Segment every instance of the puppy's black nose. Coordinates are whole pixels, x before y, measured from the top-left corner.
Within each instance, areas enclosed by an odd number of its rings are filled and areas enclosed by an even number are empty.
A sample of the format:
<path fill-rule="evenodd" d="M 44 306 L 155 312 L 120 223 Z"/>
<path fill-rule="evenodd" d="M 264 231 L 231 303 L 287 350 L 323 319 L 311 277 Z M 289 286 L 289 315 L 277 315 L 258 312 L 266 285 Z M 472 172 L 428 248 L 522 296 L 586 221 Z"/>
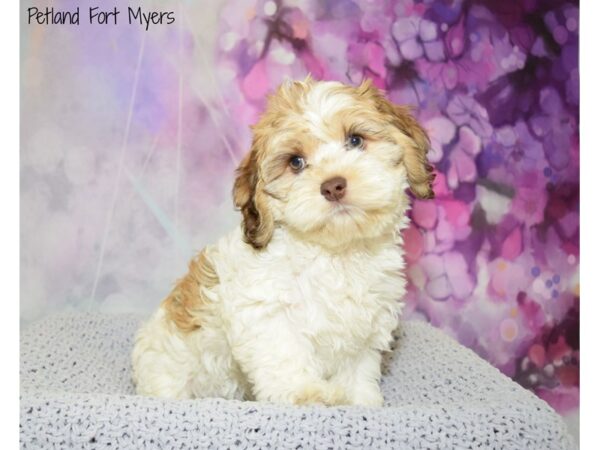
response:
<path fill-rule="evenodd" d="M 337 176 L 322 183 L 320 189 L 321 194 L 329 201 L 337 201 L 344 197 L 346 189 L 347 183 L 346 179 L 339 176 Z"/>

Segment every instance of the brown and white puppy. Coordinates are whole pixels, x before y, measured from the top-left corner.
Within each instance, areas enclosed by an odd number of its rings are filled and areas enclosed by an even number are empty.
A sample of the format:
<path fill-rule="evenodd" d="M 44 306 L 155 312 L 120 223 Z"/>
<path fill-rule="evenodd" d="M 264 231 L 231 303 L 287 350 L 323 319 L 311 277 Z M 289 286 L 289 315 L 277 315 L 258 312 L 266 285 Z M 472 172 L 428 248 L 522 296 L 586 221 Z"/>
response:
<path fill-rule="evenodd" d="M 301 404 L 307 403 L 381 405 L 383 400 L 379 388 L 381 352 L 387 350 L 400 313 L 405 286 L 401 230 L 407 225 L 408 187 L 418 198 L 432 198 L 432 173 L 426 157 L 429 139 L 407 108 L 391 104 L 368 80 L 357 87 L 308 79 L 302 82 L 286 82 L 270 97 L 266 111 L 255 126 L 251 150 L 239 166 L 233 192 L 235 205 L 242 211 L 242 225 L 202 251 L 189 265 L 189 269 L 147 324 L 137 334 L 133 356 L 134 379 L 139 394 L 174 398 L 219 397 Z"/>

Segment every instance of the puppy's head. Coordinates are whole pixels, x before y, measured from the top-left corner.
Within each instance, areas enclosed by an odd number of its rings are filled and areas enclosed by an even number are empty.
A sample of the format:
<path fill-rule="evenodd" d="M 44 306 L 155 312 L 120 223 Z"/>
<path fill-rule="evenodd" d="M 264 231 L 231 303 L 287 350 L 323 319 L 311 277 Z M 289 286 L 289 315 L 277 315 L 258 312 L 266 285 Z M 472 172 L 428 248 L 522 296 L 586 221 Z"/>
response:
<path fill-rule="evenodd" d="M 268 244 L 275 226 L 281 226 L 303 239 L 329 247 L 349 245 L 354 241 L 378 237 L 392 230 L 406 210 L 408 200 L 405 191 L 409 187 L 418 198 L 432 198 L 433 174 L 426 158 L 429 142 L 427 135 L 406 107 L 393 105 L 368 80 L 356 88 L 335 82 L 318 82 L 308 79 L 303 82 L 286 82 L 269 98 L 267 109 L 253 129 L 254 135 L 251 150 L 239 166 L 233 192 L 235 205 L 242 210 L 245 238 L 254 248 L 262 248 Z"/>

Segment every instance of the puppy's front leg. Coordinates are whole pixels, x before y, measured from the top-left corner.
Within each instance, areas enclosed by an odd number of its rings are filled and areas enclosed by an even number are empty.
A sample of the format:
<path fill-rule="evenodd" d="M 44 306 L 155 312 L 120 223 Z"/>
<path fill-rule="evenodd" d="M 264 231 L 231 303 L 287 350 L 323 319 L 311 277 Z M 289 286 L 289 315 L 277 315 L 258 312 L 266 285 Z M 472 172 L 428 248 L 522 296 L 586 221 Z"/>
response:
<path fill-rule="evenodd" d="M 365 349 L 354 357 L 348 359 L 337 374 L 332 377 L 331 381 L 343 387 L 349 398 L 350 404 L 368 406 L 383 406 L 383 398 L 379 384 L 381 376 L 381 352 L 370 349 Z"/>
<path fill-rule="evenodd" d="M 335 384 L 325 380 L 313 362 L 311 346 L 300 337 L 289 331 L 285 318 L 267 320 L 261 319 L 259 326 L 256 322 L 252 328 L 245 328 L 244 332 L 237 333 L 232 343 L 232 351 L 234 357 L 250 381 L 255 398 L 259 401 L 294 404 L 315 404 L 336 405 L 348 403 L 343 390 Z"/>

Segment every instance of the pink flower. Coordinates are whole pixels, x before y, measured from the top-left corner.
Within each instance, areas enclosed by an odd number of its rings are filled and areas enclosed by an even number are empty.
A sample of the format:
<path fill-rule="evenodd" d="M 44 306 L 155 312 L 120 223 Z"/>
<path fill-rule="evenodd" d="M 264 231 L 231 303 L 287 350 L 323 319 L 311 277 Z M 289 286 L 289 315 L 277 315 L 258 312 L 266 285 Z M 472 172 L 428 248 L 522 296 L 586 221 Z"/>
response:
<path fill-rule="evenodd" d="M 242 81 L 242 90 L 248 99 L 253 100 L 262 100 L 269 91 L 271 87 L 271 83 L 265 68 L 265 60 L 259 60 L 252 68 Z"/>
<path fill-rule="evenodd" d="M 477 176 L 477 169 L 473 158 L 481 151 L 481 139 L 467 126 L 462 126 L 459 130 L 459 140 L 454 147 L 450 156 L 451 165 L 448 174 L 448 183 L 451 188 L 456 188 L 460 182 L 473 182 Z"/>
<path fill-rule="evenodd" d="M 474 288 L 474 284 L 473 277 L 469 274 L 468 267 L 464 258 L 460 253 L 454 252 L 447 252 L 441 256 L 433 254 L 429 254 L 422 258 L 420 264 L 428 280 L 425 286 L 426 293 L 435 300 L 445 300 L 451 297 L 457 299 L 465 299 L 470 296 Z"/>
<path fill-rule="evenodd" d="M 541 306 L 537 302 L 530 298 L 524 293 L 517 295 L 518 309 L 521 315 L 523 325 L 527 327 L 530 332 L 537 334 L 544 324 L 546 319 L 545 314 Z M 538 346 L 542 348 L 540 368 L 545 360 L 545 353 L 542 346 L 538 344 Z M 540 353 L 540 351 L 535 344 L 532 348 L 536 347 L 536 350 L 530 350 L 530 356 L 533 361 L 532 352 Z"/>
<path fill-rule="evenodd" d="M 417 262 L 422 255 L 423 251 L 423 237 L 421 231 L 412 224 L 403 231 L 404 247 L 405 254 L 407 261 L 412 262 Z"/>
<path fill-rule="evenodd" d="M 521 186 L 517 188 L 516 194 L 511 204 L 511 213 L 518 219 L 528 226 L 531 226 L 542 222 L 547 200 L 547 194 L 545 190 L 537 187 Z M 531 176 L 535 177 L 537 174 Z"/>
<path fill-rule="evenodd" d="M 435 198 L 440 198 L 450 196 L 451 192 L 448 187 L 446 175 L 442 172 L 440 172 L 434 169 L 435 178 L 433 184 L 433 189 L 435 194 Z"/>
<path fill-rule="evenodd" d="M 454 25 L 448 29 L 444 38 L 445 47 L 449 57 L 453 59 L 461 55 L 465 47 L 465 39 L 464 20 L 464 16 L 461 16 L 460 20 Z"/>
<path fill-rule="evenodd" d="M 468 125 L 480 138 L 488 138 L 492 135 L 493 129 L 489 122 L 487 110 L 471 97 L 463 94 L 456 94 L 450 101 L 446 109 L 449 117 L 458 125 Z"/>
<path fill-rule="evenodd" d="M 450 143 L 456 134 L 456 125 L 445 116 L 440 115 L 432 118 L 424 122 L 424 127 L 430 137 L 431 143 L 431 148 L 428 157 L 429 161 L 433 163 L 440 161 L 443 156 L 443 150 L 444 146 Z"/>
<path fill-rule="evenodd" d="M 446 275 L 449 281 L 453 297 L 459 299 L 466 299 L 472 292 L 474 288 L 474 281 L 468 270 L 468 267 L 463 255 L 455 251 L 444 254 L 443 258 Z"/>
<path fill-rule="evenodd" d="M 437 61 L 443 59 L 443 44 L 436 39 L 438 35 L 437 25 L 435 23 L 419 17 L 409 17 L 405 18 L 399 18 L 392 26 L 392 35 L 397 42 L 401 53 L 404 58 L 410 60 L 415 60 L 423 56 L 424 52 L 429 59 Z"/>
<path fill-rule="evenodd" d="M 502 245 L 501 254 L 502 257 L 510 261 L 515 259 L 521 254 L 523 242 L 522 241 L 522 236 L 520 227 L 516 227 L 508 236 L 505 240 Z"/>
<path fill-rule="evenodd" d="M 518 260 L 512 261 L 508 261 L 502 258 L 498 258 L 490 264 L 490 270 L 491 279 L 488 288 L 488 293 L 498 300 L 506 300 L 515 298 L 522 291 L 526 291 L 531 285 L 531 280 L 527 273 Z"/>
<path fill-rule="evenodd" d="M 412 217 L 415 223 L 420 226 L 426 229 L 433 229 L 437 221 L 437 206 L 435 202 L 429 201 L 415 200 L 412 210 Z"/>

